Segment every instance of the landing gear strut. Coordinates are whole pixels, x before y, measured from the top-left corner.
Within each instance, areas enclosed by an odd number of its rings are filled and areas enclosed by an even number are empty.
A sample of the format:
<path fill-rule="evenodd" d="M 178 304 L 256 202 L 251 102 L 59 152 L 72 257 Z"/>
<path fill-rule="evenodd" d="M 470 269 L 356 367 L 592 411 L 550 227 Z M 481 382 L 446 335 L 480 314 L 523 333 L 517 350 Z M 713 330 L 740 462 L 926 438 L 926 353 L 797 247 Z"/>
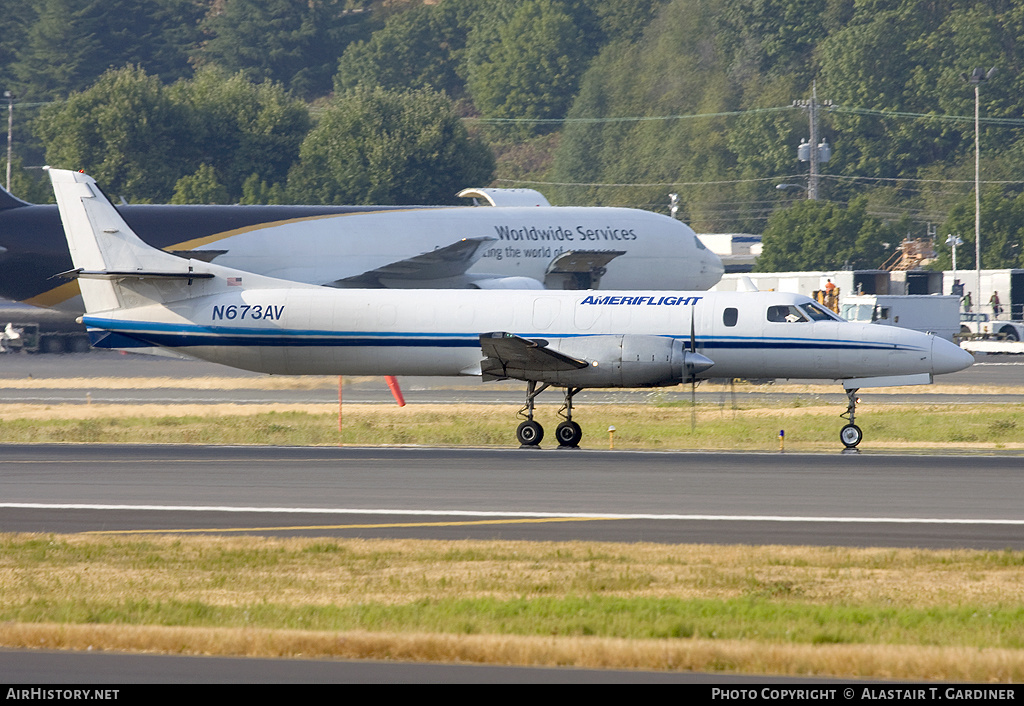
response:
<path fill-rule="evenodd" d="M 565 396 L 565 402 L 559 413 L 565 420 L 558 425 L 556 429 L 556 438 L 558 439 L 560 448 L 577 448 L 582 437 L 582 431 L 580 425 L 572 420 L 572 399 L 575 394 L 579 392 L 582 388 L 566 387 Z"/>
<path fill-rule="evenodd" d="M 855 425 L 855 413 L 858 388 L 847 389 L 848 403 L 848 408 L 846 413 L 839 415 L 843 418 L 848 420 L 848 424 L 843 427 L 840 432 L 840 439 L 846 450 L 855 450 L 863 438 L 863 433 L 859 427 Z"/>
<path fill-rule="evenodd" d="M 533 419 L 536 396 L 549 387 L 549 383 L 543 383 L 538 390 L 536 381 L 527 381 L 527 398 L 524 407 L 518 412 L 518 416 L 526 419 L 518 426 L 516 434 L 522 448 L 536 448 L 542 440 L 544 435 L 543 427 Z"/>
<path fill-rule="evenodd" d="M 551 385 L 543 382 L 539 387 L 536 381 L 527 381 L 527 396 L 525 406 L 517 412 L 519 417 L 524 419 L 517 429 L 516 436 L 522 448 L 534 448 L 538 446 L 544 437 L 543 427 L 533 419 L 536 397 Z M 556 427 L 555 436 L 559 443 L 559 448 L 577 448 L 582 438 L 582 431 L 580 425 L 572 420 L 573 397 L 584 388 L 574 387 L 565 387 L 565 401 L 563 407 L 559 410 L 559 414 L 564 420 Z"/>

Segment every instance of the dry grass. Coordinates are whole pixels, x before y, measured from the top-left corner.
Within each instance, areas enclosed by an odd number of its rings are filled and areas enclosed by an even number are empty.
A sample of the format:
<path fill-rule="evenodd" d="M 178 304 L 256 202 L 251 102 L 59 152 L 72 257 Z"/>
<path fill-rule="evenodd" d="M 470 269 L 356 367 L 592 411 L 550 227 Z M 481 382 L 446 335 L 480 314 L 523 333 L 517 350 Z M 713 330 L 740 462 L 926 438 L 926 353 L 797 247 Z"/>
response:
<path fill-rule="evenodd" d="M 820 604 L 881 602 L 891 606 L 996 605 L 1024 604 L 1024 576 L 1020 563 L 982 560 L 993 553 L 962 550 L 939 551 L 771 546 L 729 546 L 554 542 L 385 540 L 177 536 L 168 535 L 100 537 L 101 533 L 61 537 L 51 545 L 24 536 L 0 545 L 1 604 L 21 603 L 46 594 L 89 601 L 140 590 L 150 600 L 195 600 L 214 606 L 272 601 L 289 605 L 401 604 L 452 597 L 510 599 L 528 596 L 599 593 L 604 596 L 697 599 L 728 599 L 777 593 Z M 221 585 L 215 576 L 227 566 L 231 571 L 230 585 Z"/>
<path fill-rule="evenodd" d="M 309 616 L 319 608 L 394 606 L 422 611 L 450 600 L 549 601 L 579 596 L 582 602 L 622 598 L 621 611 L 650 599 L 785 605 L 794 626 L 801 606 L 838 606 L 919 614 L 959 607 L 977 614 L 994 613 L 1024 603 L 1024 558 L 1019 552 L 943 551 L 765 546 L 761 547 L 563 542 L 386 540 L 180 536 L 74 536 L 0 535 L 0 611 L 41 603 L 97 606 L 129 604 L 206 606 L 255 613 L 273 603 Z M 955 628 L 939 643 L 933 635 L 920 641 L 818 644 L 805 639 L 714 639 L 702 633 L 680 638 L 581 636 L 544 622 L 541 636 L 514 631 L 465 634 L 466 615 L 454 614 L 448 627 L 369 630 L 270 628 L 256 620 L 249 626 L 175 624 L 173 616 L 143 624 L 112 624 L 112 619 L 53 621 L 10 618 L 0 624 L 0 644 L 9 647 L 127 650 L 185 654 L 394 659 L 420 661 L 881 678 L 981 682 L 1024 681 L 1024 650 L 959 642 L 962 634 Z M 1002 626 L 1011 645 L 1020 641 L 1020 624 Z M 746 617 L 718 617 L 719 626 Z M 821 629 L 840 633 L 838 623 Z"/>
<path fill-rule="evenodd" d="M 556 636 L 402 634 L 358 631 L 330 632 L 288 630 L 179 628 L 163 626 L 75 625 L 7 623 L 0 625 L 0 644 L 11 647 L 47 649 L 140 651 L 167 654 L 266 657 L 313 659 L 369 659 L 443 663 L 475 663 L 500 665 L 705 672 L 907 680 L 913 681 L 936 680 L 973 683 L 1019 683 L 1024 677 L 1024 662 L 1018 650 L 860 645 L 776 645 L 747 641 L 691 639 L 670 641 Z"/>

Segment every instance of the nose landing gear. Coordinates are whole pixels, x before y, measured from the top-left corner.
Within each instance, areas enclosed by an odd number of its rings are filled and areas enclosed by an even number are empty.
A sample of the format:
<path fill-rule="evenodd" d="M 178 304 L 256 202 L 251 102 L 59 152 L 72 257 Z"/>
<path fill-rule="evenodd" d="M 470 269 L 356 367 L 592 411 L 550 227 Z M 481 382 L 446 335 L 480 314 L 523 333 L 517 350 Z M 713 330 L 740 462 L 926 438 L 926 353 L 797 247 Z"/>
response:
<path fill-rule="evenodd" d="M 556 437 L 559 442 L 559 448 L 578 448 L 580 442 L 582 438 L 582 431 L 580 425 L 572 420 L 572 400 L 574 395 L 579 392 L 582 388 L 565 387 L 565 401 L 563 406 L 559 411 L 559 415 L 563 417 L 564 421 L 560 423 L 556 429 Z"/>
<path fill-rule="evenodd" d="M 863 432 L 855 423 L 855 413 L 858 388 L 847 389 L 848 403 L 848 410 L 839 416 L 847 420 L 848 424 L 843 427 L 840 432 L 840 439 L 844 446 L 844 452 L 854 453 L 858 453 L 857 447 L 862 440 L 863 436 Z"/>

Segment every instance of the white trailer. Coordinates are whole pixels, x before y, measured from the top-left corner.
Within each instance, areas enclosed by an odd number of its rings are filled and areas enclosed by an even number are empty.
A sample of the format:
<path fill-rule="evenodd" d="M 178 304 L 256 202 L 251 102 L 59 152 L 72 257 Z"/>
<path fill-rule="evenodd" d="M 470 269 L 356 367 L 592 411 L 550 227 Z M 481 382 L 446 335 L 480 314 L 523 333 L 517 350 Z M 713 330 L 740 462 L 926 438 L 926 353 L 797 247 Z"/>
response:
<path fill-rule="evenodd" d="M 960 310 L 959 296 L 935 295 L 859 295 L 842 297 L 839 315 L 850 321 L 863 322 L 902 327 L 933 334 L 951 341 L 960 333 Z"/>

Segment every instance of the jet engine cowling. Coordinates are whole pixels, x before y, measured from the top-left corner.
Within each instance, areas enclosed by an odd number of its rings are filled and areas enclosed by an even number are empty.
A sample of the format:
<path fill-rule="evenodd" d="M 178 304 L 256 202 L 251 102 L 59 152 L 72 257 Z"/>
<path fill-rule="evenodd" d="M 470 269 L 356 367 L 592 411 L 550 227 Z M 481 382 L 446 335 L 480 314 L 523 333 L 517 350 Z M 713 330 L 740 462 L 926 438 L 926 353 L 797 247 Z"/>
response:
<path fill-rule="evenodd" d="M 533 278 L 521 276 L 509 276 L 507 277 L 493 277 L 476 279 L 469 282 L 466 286 L 470 289 L 492 290 L 497 289 L 540 290 L 545 289 L 544 284 L 538 280 Z"/>

